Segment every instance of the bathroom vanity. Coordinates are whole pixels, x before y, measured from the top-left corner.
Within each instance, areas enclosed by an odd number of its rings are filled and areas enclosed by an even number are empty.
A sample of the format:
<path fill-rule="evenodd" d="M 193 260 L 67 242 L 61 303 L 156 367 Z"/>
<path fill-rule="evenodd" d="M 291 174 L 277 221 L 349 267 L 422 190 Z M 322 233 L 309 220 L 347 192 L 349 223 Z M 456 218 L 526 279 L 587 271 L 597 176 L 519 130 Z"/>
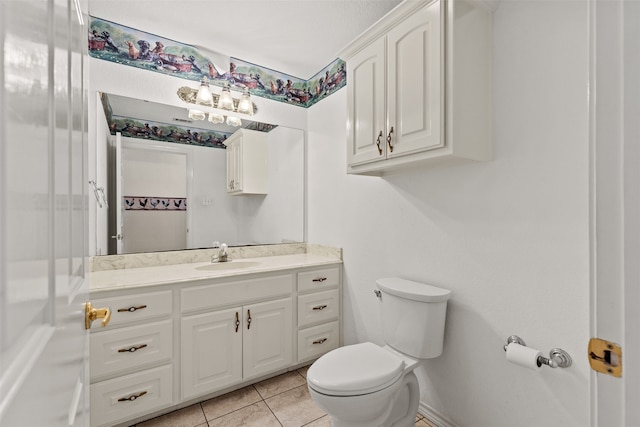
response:
<path fill-rule="evenodd" d="M 97 321 L 92 325 L 90 337 L 91 355 L 91 426 L 99 427 L 127 424 L 219 395 L 306 364 L 323 354 L 341 345 L 341 255 L 305 253 L 240 258 L 232 252 L 232 261 L 227 263 L 196 262 L 168 265 L 91 272 L 91 301 L 94 307 L 110 307 L 111 321 L 105 328 Z"/>

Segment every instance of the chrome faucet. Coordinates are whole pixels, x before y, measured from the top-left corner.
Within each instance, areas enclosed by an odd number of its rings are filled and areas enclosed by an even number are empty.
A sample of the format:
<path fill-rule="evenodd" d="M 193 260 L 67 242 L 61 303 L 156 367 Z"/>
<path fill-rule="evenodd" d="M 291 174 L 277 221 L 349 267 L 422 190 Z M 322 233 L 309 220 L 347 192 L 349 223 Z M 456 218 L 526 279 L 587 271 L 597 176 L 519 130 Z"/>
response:
<path fill-rule="evenodd" d="M 211 262 L 227 262 L 231 260 L 228 257 L 228 246 L 224 243 L 222 243 L 219 248 L 218 254 L 217 255 L 213 255 L 211 259 Z"/>

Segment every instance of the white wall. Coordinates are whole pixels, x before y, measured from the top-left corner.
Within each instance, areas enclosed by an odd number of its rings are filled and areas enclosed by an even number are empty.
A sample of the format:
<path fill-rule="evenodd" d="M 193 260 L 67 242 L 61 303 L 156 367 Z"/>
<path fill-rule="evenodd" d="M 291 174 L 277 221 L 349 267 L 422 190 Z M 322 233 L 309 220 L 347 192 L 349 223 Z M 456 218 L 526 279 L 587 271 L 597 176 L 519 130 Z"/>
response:
<path fill-rule="evenodd" d="M 300 215 L 304 192 L 304 131 L 280 126 L 267 133 L 268 155 L 268 194 L 264 196 L 260 195 L 238 196 L 234 197 L 237 202 L 237 214 L 242 223 L 238 231 L 238 242 L 246 244 L 265 242 L 275 242 L 282 243 L 303 241 L 304 215 Z M 277 217 L 277 224 L 273 221 Z"/>
<path fill-rule="evenodd" d="M 589 369 L 584 355 L 589 335 L 589 216 L 587 74 L 587 2 L 503 1 L 494 16 L 494 131 L 495 159 L 491 162 L 407 171 L 386 177 L 346 176 L 345 138 L 346 91 L 341 91 L 311 108 L 309 116 L 309 242 L 344 247 L 344 334 L 346 344 L 368 340 L 382 343 L 376 298 L 372 292 L 376 278 L 392 275 L 425 282 L 454 290 L 448 310 L 444 354 L 427 362 L 417 371 L 421 385 L 423 405 L 454 425 L 472 427 L 562 425 L 575 427 L 589 425 Z M 574 356 L 573 368 L 529 370 L 507 363 L 502 346 L 510 334 L 519 334 L 529 345 L 545 352 L 559 346 Z"/>

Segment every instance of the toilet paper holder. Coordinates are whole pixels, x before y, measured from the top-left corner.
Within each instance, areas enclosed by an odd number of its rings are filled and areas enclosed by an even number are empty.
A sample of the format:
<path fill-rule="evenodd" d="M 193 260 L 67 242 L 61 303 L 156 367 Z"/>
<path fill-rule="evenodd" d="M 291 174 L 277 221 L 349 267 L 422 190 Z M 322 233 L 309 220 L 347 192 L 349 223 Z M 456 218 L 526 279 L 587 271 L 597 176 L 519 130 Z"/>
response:
<path fill-rule="evenodd" d="M 552 368 L 569 368 L 572 364 L 572 359 L 569 354 L 565 351 L 559 348 L 552 348 L 549 353 L 549 357 L 539 356 L 537 362 L 538 368 L 543 364 L 548 366 Z M 507 340 L 507 344 L 503 347 L 506 352 L 508 344 L 516 343 L 523 346 L 527 346 L 523 339 L 516 335 L 511 335 Z"/>

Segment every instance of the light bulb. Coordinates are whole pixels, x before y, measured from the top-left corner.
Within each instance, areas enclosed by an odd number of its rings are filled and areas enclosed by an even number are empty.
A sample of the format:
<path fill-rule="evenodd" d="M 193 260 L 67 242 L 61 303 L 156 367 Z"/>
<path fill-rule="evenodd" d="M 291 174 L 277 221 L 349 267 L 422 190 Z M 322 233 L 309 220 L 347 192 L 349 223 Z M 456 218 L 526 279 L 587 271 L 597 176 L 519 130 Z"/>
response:
<path fill-rule="evenodd" d="M 217 114 L 213 113 L 209 113 L 209 116 L 208 121 L 212 123 L 213 124 L 220 124 L 224 123 L 224 116 Z"/>
<path fill-rule="evenodd" d="M 218 100 L 218 105 L 216 106 L 220 109 L 222 109 L 232 111 L 234 110 L 233 98 L 232 97 L 229 89 L 225 84 L 225 87 L 223 88 Z"/>
<path fill-rule="evenodd" d="M 227 125 L 235 127 L 241 126 L 242 123 L 240 118 L 228 116 L 226 121 Z"/>
<path fill-rule="evenodd" d="M 189 109 L 188 112 L 188 117 L 193 120 L 204 120 L 206 116 L 204 112 L 199 110 L 191 109 Z"/>
<path fill-rule="evenodd" d="M 238 104 L 237 112 L 249 115 L 253 115 L 253 104 L 251 100 L 248 88 L 245 88 L 242 96 Z"/>
<path fill-rule="evenodd" d="M 206 105 L 213 106 L 213 98 L 209 86 L 208 80 L 206 76 L 201 79 L 201 85 L 196 97 L 196 103 Z"/>

